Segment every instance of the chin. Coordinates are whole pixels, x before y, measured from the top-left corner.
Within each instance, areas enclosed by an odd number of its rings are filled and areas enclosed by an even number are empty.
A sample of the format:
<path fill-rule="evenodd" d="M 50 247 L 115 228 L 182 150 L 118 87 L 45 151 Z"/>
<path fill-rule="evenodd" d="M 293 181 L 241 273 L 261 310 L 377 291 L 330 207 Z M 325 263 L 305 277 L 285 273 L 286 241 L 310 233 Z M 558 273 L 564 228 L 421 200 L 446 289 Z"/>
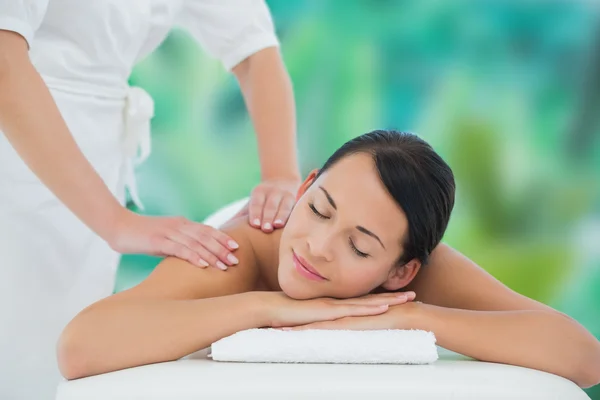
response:
<path fill-rule="evenodd" d="M 282 291 L 289 297 L 298 300 L 306 300 L 311 299 L 316 297 L 306 288 L 294 279 L 288 276 L 286 277 L 280 277 L 279 282 Z"/>

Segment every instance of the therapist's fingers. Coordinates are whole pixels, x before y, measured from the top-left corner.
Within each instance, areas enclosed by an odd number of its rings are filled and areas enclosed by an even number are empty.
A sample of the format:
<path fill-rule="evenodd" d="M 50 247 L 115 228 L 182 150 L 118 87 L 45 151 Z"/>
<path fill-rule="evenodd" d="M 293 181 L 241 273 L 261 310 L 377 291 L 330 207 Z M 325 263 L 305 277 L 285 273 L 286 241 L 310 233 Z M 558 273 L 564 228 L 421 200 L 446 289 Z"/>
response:
<path fill-rule="evenodd" d="M 273 225 L 276 229 L 285 226 L 293 208 L 296 202 L 295 198 L 292 194 L 286 193 L 282 199 L 279 206 L 278 211 L 274 220 Z"/>
<path fill-rule="evenodd" d="M 209 226 L 197 223 L 189 223 L 180 230 L 184 235 L 193 240 L 190 245 L 188 240 L 184 238 L 179 238 L 184 242 L 202 258 L 212 266 L 225 270 L 229 266 L 238 264 L 239 260 L 232 254 L 232 250 L 238 249 L 239 245 L 231 237 L 219 230 Z"/>
<path fill-rule="evenodd" d="M 248 207 L 250 225 L 259 229 L 262 225 L 262 214 L 264 206 L 266 199 L 266 195 L 264 191 L 261 187 L 256 187 L 252 192 Z"/>
<path fill-rule="evenodd" d="M 173 239 L 166 237 L 161 240 L 160 247 L 160 253 L 165 256 L 171 256 L 179 258 L 187 261 L 199 267 L 204 268 L 210 265 L 205 260 L 187 246 L 181 243 L 182 239 Z"/>
<path fill-rule="evenodd" d="M 282 193 L 278 191 L 271 191 L 268 196 L 263 208 L 262 213 L 263 216 L 262 221 L 261 228 L 264 232 L 269 233 L 273 231 L 273 226 L 274 220 L 278 211 L 282 198 Z"/>

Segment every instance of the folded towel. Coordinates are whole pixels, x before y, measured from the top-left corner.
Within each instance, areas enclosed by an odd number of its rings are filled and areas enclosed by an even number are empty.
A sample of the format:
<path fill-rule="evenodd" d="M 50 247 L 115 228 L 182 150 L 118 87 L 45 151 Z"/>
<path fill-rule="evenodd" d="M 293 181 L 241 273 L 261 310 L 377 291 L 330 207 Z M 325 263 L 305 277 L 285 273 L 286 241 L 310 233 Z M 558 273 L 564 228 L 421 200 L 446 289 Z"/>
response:
<path fill-rule="evenodd" d="M 427 364 L 438 360 L 438 355 L 434 333 L 420 330 L 380 330 L 364 331 L 342 330 L 312 330 L 286 331 L 268 328 L 269 329 L 251 329 L 239 332 L 213 343 L 211 347 L 212 359 L 218 361 L 283 363 L 330 363 L 353 364 Z"/>

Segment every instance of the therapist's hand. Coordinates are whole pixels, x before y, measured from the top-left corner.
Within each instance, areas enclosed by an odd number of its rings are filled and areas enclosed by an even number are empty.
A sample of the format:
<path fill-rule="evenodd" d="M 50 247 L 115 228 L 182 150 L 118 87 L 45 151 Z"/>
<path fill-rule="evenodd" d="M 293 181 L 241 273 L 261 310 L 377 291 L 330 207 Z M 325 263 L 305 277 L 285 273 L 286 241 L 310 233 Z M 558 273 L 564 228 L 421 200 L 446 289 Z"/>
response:
<path fill-rule="evenodd" d="M 119 253 L 146 254 L 161 256 L 174 256 L 185 260 L 199 267 L 212 266 L 224 270 L 229 266 L 237 264 L 238 260 L 231 252 L 238 248 L 238 244 L 230 237 L 224 233 L 212 227 L 199 223 L 192 222 L 182 217 L 161 217 L 145 216 L 123 209 L 114 224 L 113 233 L 107 240 L 110 246 Z"/>
<path fill-rule="evenodd" d="M 255 187 L 252 192 L 249 203 L 233 217 L 247 216 L 250 225 L 267 233 L 273 232 L 275 229 L 284 227 L 287 221 L 296 201 L 296 195 L 301 183 L 300 180 L 292 179 L 288 180 L 282 179 L 277 180 L 265 180 Z"/>

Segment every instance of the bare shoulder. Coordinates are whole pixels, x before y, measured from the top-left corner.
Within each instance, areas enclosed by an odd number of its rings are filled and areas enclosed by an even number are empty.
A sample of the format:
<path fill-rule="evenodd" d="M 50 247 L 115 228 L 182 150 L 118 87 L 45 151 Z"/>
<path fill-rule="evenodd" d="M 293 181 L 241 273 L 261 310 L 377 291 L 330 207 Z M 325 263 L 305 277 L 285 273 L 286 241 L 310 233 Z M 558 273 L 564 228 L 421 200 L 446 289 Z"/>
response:
<path fill-rule="evenodd" d="M 468 258 L 449 246 L 441 243 L 433 252 L 429 264 L 421 267 L 421 269 L 413 281 L 406 289 L 415 291 L 418 300 L 425 303 L 445 307 L 484 311 L 533 310 L 554 310 L 541 303 L 515 292 Z"/>
<path fill-rule="evenodd" d="M 239 264 L 229 267 L 225 272 L 212 267 L 200 268 L 184 260 L 173 257 L 168 257 L 161 261 L 149 276 L 137 286 L 117 294 L 112 297 L 126 298 L 196 299 L 223 296 L 256 290 L 260 277 L 257 259 L 255 251 L 256 233 L 254 228 L 250 227 L 244 219 L 237 219 L 220 228 L 235 240 L 240 246 L 234 253 L 239 260 Z"/>

